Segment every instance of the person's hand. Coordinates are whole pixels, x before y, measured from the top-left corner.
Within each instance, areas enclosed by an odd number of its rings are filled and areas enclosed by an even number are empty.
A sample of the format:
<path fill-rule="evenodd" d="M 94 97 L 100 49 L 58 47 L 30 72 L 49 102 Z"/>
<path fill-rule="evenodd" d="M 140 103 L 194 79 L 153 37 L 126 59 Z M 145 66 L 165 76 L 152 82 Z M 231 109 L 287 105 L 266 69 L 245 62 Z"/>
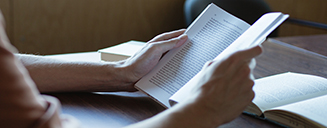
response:
<path fill-rule="evenodd" d="M 157 36 L 148 42 L 146 44 L 143 48 L 134 55 L 128 59 L 123 62 L 122 67 L 124 67 L 124 77 L 126 77 L 131 84 L 127 86 L 127 91 L 131 91 L 135 90 L 133 86 L 134 86 L 135 82 L 148 73 L 159 61 L 163 55 L 165 53 L 170 50 L 178 47 L 182 45 L 186 42 L 187 38 L 188 37 L 184 34 L 185 30 L 186 29 L 180 29 L 182 30 L 178 30 L 161 34 Z"/>
<path fill-rule="evenodd" d="M 222 61 L 216 61 L 208 62 L 204 67 L 201 72 L 201 79 L 196 83 L 197 85 L 193 92 L 193 96 L 187 100 L 185 106 L 191 106 L 186 108 L 191 108 L 190 112 L 195 112 L 194 115 L 201 115 L 201 118 L 206 119 L 210 122 L 216 125 L 220 125 L 228 122 L 232 120 L 241 114 L 244 109 L 247 107 L 254 97 L 254 93 L 252 89 L 254 83 L 251 72 L 254 67 L 250 68 L 250 63 L 255 61 L 253 58 L 259 55 L 262 51 L 261 46 L 256 46 L 256 47 L 238 52 L 234 54 Z"/>

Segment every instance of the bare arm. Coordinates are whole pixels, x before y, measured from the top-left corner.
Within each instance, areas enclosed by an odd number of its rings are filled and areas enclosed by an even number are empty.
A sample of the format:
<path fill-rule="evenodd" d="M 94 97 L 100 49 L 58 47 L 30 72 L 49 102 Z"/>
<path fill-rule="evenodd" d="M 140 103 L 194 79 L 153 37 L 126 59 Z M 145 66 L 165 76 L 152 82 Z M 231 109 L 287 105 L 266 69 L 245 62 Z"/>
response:
<path fill-rule="evenodd" d="M 151 70 L 157 63 L 163 54 L 169 50 L 182 45 L 186 40 L 188 36 L 182 35 L 185 30 L 180 30 L 162 34 L 156 37 L 147 43 L 145 47 L 132 57 L 126 60 L 117 62 L 71 62 L 53 59 L 40 56 L 19 54 L 15 54 L 28 70 L 32 78 L 41 92 L 52 92 L 75 91 L 136 91 L 134 87 L 134 83 Z"/>
<path fill-rule="evenodd" d="M 121 63 L 106 63 L 84 62 L 71 62 L 49 58 L 44 57 L 40 56 L 30 55 L 17 54 L 17 56 L 28 70 L 32 78 L 35 82 L 38 88 L 42 92 L 75 91 L 117 91 L 128 90 L 128 85 L 133 83 L 127 79 L 128 78 L 124 79 L 122 70 L 125 68 L 121 66 Z"/>

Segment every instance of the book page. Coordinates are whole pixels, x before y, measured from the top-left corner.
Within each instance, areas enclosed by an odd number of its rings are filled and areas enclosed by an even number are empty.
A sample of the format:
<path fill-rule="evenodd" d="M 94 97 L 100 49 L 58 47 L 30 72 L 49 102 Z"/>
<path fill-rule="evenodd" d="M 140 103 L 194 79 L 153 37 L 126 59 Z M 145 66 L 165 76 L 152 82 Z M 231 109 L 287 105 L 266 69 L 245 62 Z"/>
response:
<path fill-rule="evenodd" d="M 250 48 L 261 44 L 272 31 L 276 29 L 279 25 L 289 17 L 289 15 L 281 13 L 282 12 L 271 12 L 273 13 L 269 13 L 265 14 L 261 17 L 248 29 L 234 42 L 223 52 L 218 56 L 214 59 L 216 60 L 220 60 L 231 55 L 232 54 L 238 51 Z"/>
<path fill-rule="evenodd" d="M 327 95 L 322 95 L 324 96 L 321 96 L 306 100 L 283 106 L 275 108 L 273 109 L 276 110 L 282 110 L 294 113 L 298 115 L 300 115 L 324 126 L 327 127 Z M 292 124 L 300 124 L 303 122 L 296 122 L 300 120 L 290 120 L 294 123 Z"/>
<path fill-rule="evenodd" d="M 170 51 L 164 56 L 156 67 L 148 74 L 144 77 L 136 84 L 136 88 L 142 90 L 163 104 L 167 107 L 169 107 L 168 99 L 185 84 L 200 71 L 202 67 L 207 61 L 212 60 L 218 55 L 240 36 L 244 31 L 248 29 L 250 25 L 239 19 L 229 14 L 215 5 L 211 4 L 206 9 L 199 17 L 190 26 L 186 31 L 187 36 L 188 35 L 189 39 L 184 45 L 179 48 Z"/>
<path fill-rule="evenodd" d="M 322 77 L 311 75 L 295 73 L 285 73 L 263 78 L 256 80 L 253 89 L 255 93 L 255 97 L 253 101 L 262 111 L 269 110 L 269 109 L 288 104 L 290 104 L 315 97 L 320 96 L 327 94 L 327 79 Z"/>

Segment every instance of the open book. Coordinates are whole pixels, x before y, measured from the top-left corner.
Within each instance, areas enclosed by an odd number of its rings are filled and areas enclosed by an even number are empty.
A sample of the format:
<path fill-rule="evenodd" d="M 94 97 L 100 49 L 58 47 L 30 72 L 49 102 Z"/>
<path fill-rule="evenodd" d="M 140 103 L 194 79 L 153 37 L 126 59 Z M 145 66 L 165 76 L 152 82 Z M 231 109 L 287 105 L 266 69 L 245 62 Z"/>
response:
<path fill-rule="evenodd" d="M 285 20 L 286 20 L 288 16 L 279 12 L 269 13 L 264 15 L 252 25 L 252 26 L 240 19 L 230 14 L 217 6 L 211 3 L 188 28 L 185 33 L 189 36 L 189 40 L 180 47 L 169 51 L 154 68 L 154 69 L 136 83 L 135 87 L 144 92 L 164 106 L 169 107 L 171 106 L 170 101 L 180 102 L 188 96 L 193 85 L 188 81 L 197 80 L 196 76 L 206 62 L 210 60 L 217 59 L 217 60 L 222 59 L 237 51 L 249 48 L 258 45 L 263 42 L 270 33 Z"/>
<path fill-rule="evenodd" d="M 245 111 L 246 112 L 261 116 L 261 115 L 270 120 L 272 120 L 291 127 L 306 127 L 310 128 L 317 127 L 327 127 L 327 79 L 322 77 L 311 75 L 295 73 L 284 73 L 276 75 L 262 78 L 255 81 L 255 84 L 253 89 L 255 93 L 255 97 L 252 102 L 252 104 L 247 107 Z"/>

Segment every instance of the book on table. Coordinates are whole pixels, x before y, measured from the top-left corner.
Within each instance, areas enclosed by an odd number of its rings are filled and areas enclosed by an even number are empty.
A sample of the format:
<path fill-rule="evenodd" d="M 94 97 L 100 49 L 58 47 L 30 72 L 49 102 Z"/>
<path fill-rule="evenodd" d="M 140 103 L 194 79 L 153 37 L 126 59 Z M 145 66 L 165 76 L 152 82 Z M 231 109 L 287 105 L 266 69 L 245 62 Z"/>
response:
<path fill-rule="evenodd" d="M 102 61 L 118 61 L 126 59 L 130 57 L 143 47 L 145 44 L 145 42 L 130 40 L 132 41 L 130 41 L 123 43 L 110 47 L 98 50 L 99 54 L 100 52 L 100 57 Z"/>
<path fill-rule="evenodd" d="M 314 128 L 315 127 L 327 127 L 327 79 L 322 77 L 313 75 L 296 73 L 288 72 L 258 79 L 255 82 L 253 89 L 255 93 L 255 97 L 252 102 L 244 111 L 248 113 L 257 115 L 290 127 Z"/>

